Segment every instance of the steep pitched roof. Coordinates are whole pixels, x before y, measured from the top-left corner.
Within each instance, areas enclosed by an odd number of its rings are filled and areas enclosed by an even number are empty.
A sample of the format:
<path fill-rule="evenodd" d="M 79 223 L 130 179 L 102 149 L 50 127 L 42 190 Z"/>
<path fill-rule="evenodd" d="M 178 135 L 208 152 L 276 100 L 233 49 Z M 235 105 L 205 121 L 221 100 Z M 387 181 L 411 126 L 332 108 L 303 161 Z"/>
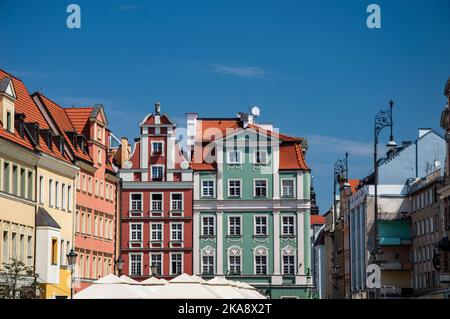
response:
<path fill-rule="evenodd" d="M 325 224 L 325 217 L 321 215 L 311 215 L 310 218 L 310 224 L 313 225 L 321 225 Z"/>
<path fill-rule="evenodd" d="M 91 114 L 94 109 L 93 107 L 74 107 L 70 108 L 66 108 L 65 111 L 70 119 L 71 122 L 78 134 L 83 134 L 88 135 L 86 131 Z"/>
<path fill-rule="evenodd" d="M 39 207 L 36 216 L 36 227 L 50 227 L 58 229 L 61 229 L 60 225 L 56 222 L 53 218 L 43 207 Z"/>

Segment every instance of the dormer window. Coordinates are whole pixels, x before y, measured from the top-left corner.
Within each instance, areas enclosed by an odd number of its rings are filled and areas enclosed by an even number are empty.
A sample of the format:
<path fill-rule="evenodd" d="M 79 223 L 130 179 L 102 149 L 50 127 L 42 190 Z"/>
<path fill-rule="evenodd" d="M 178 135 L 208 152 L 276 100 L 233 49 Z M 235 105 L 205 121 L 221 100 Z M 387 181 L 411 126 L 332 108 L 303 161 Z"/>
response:
<path fill-rule="evenodd" d="M 3 128 L 9 132 L 14 133 L 14 116 L 15 112 L 14 107 L 14 103 L 16 99 L 16 95 L 12 79 L 8 77 L 6 77 L 0 80 L 0 119 L 2 123 Z"/>
<path fill-rule="evenodd" d="M 6 120 L 6 130 L 12 133 L 13 133 L 12 126 L 12 116 L 11 111 L 7 111 Z"/>

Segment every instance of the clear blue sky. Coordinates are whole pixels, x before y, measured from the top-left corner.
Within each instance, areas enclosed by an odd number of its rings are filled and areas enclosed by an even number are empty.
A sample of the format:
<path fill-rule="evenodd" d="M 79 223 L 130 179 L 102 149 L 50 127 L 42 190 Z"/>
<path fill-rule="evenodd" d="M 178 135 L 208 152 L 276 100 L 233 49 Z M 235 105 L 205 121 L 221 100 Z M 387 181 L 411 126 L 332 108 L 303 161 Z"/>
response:
<path fill-rule="evenodd" d="M 346 150 L 350 151 L 350 173 L 352 177 L 363 177 L 370 171 L 373 116 L 379 109 L 387 107 L 390 97 L 395 101 L 395 135 L 397 141 L 415 139 L 418 127 L 432 127 L 440 132 L 439 123 L 440 112 L 445 104 L 443 89 L 450 72 L 450 0 L 412 1 L 366 1 L 360 0 L 330 1 L 262 1 L 177 0 L 167 1 L 34 1 L 0 0 L 0 68 L 13 73 L 23 80 L 31 91 L 42 89 L 45 94 L 65 106 L 101 103 L 105 105 L 111 128 L 116 136 L 135 137 L 138 133 L 138 121 L 151 111 L 155 100 L 161 100 L 162 110 L 179 120 L 183 118 L 185 112 L 194 111 L 204 117 L 213 116 L 230 117 L 256 103 L 262 110 L 261 121 L 273 122 L 284 133 L 307 137 L 311 144 L 306 158 L 313 171 L 320 208 L 323 213 L 332 203 L 332 171 L 335 160 L 343 157 Z M 66 28 L 66 5 L 77 2 L 81 7 L 82 29 L 73 30 Z M 382 29 L 369 30 L 366 25 L 366 6 L 374 2 L 381 6 Z M 388 138 L 387 130 L 382 137 L 384 143 Z"/>

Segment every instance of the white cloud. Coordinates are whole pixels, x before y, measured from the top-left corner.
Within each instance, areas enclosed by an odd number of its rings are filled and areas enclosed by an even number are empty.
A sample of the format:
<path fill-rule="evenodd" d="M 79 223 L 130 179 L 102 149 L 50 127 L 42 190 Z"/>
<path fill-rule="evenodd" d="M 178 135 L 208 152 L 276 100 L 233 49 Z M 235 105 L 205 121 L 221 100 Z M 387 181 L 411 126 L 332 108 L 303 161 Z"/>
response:
<path fill-rule="evenodd" d="M 207 68 L 209 71 L 217 73 L 233 75 L 245 78 L 259 78 L 263 77 L 266 73 L 262 68 L 249 66 L 245 66 L 233 65 L 235 66 L 220 64 L 216 64 L 206 64 Z"/>
<path fill-rule="evenodd" d="M 312 135 L 307 138 L 309 145 L 313 148 L 321 150 L 325 150 L 329 152 L 339 153 L 344 154 L 347 150 L 351 155 L 360 156 L 367 156 L 373 154 L 373 144 L 369 143 L 359 142 L 351 140 L 341 139 L 335 137 L 327 136 L 316 135 Z"/>

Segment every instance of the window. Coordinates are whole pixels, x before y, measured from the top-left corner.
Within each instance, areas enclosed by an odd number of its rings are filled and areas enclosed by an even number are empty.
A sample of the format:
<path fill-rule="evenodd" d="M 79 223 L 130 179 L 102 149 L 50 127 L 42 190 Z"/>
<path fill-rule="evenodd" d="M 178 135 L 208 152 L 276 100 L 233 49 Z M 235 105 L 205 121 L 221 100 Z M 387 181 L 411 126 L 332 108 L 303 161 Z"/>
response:
<path fill-rule="evenodd" d="M 12 244 L 11 250 L 11 254 L 13 259 L 17 258 L 17 233 L 12 232 L 12 239 L 11 246 Z"/>
<path fill-rule="evenodd" d="M 3 172 L 3 191 L 9 193 L 10 191 L 10 164 L 5 162 L 4 161 Z"/>
<path fill-rule="evenodd" d="M 152 211 L 162 211 L 163 209 L 163 194 L 159 193 L 155 194 L 151 194 L 151 207 Z"/>
<path fill-rule="evenodd" d="M 175 211 L 179 211 L 183 210 L 183 194 L 181 193 L 171 193 L 171 210 Z"/>
<path fill-rule="evenodd" d="M 291 250 L 289 249 L 285 249 L 287 250 L 283 251 L 283 274 L 290 275 L 294 275 L 295 273 L 295 257 Z"/>
<path fill-rule="evenodd" d="M 61 197 L 62 205 L 61 205 L 63 210 L 66 210 L 67 209 L 66 194 L 66 185 L 64 184 L 62 184 L 62 195 Z"/>
<path fill-rule="evenodd" d="M 102 217 L 99 217 L 99 237 L 102 238 L 103 238 L 103 237 L 104 221 Z"/>
<path fill-rule="evenodd" d="M 142 241 L 142 224 L 140 223 L 130 223 L 130 241 Z"/>
<path fill-rule="evenodd" d="M 151 241 L 162 241 L 163 225 L 162 223 L 152 223 L 150 224 L 151 230 Z"/>
<path fill-rule="evenodd" d="M 43 204 L 44 202 L 44 178 L 45 177 L 41 176 L 39 178 L 39 200 L 40 204 Z"/>
<path fill-rule="evenodd" d="M 170 255 L 171 261 L 171 275 L 178 275 L 182 273 L 182 254 L 180 253 L 173 253 Z"/>
<path fill-rule="evenodd" d="M 230 216 L 229 219 L 229 235 L 234 236 L 240 236 L 241 234 L 241 217 L 239 216 Z"/>
<path fill-rule="evenodd" d="M 100 164 L 102 163 L 102 153 L 101 149 L 98 149 L 97 152 L 97 163 Z"/>
<path fill-rule="evenodd" d="M 202 235 L 205 236 L 214 236 L 215 234 L 215 228 L 214 217 L 212 216 L 204 216 L 206 217 L 202 217 Z"/>
<path fill-rule="evenodd" d="M 64 252 L 65 244 L 64 246 L 64 242 L 63 238 L 60 242 L 60 265 L 64 265 L 64 258 L 65 254 Z"/>
<path fill-rule="evenodd" d="M 97 127 L 97 138 L 100 142 L 102 139 L 102 129 L 101 127 Z"/>
<path fill-rule="evenodd" d="M 21 168 L 20 171 L 20 195 L 21 197 L 25 197 L 26 196 L 25 192 L 26 186 L 26 170 L 23 168 Z"/>
<path fill-rule="evenodd" d="M 53 196 L 54 198 L 53 191 L 54 191 L 53 188 L 53 181 L 51 178 L 49 181 L 49 206 L 53 206 L 54 202 L 52 201 L 54 201 Z"/>
<path fill-rule="evenodd" d="M 294 195 L 294 180 L 292 179 L 282 179 L 282 196 L 287 197 L 293 197 Z"/>
<path fill-rule="evenodd" d="M 254 234 L 257 236 L 263 236 L 267 235 L 267 216 L 255 216 L 255 225 Z"/>
<path fill-rule="evenodd" d="M 295 235 L 295 225 L 294 227 L 295 221 L 294 216 L 283 216 L 282 219 L 282 235 Z"/>
<path fill-rule="evenodd" d="M 241 181 L 239 180 L 228 180 L 228 193 L 229 197 L 240 197 L 241 195 Z"/>
<path fill-rule="evenodd" d="M 91 217 L 91 213 L 88 213 L 87 216 L 87 234 L 91 235 L 91 224 L 92 222 Z"/>
<path fill-rule="evenodd" d="M 6 126 L 7 131 L 12 132 L 12 116 L 11 111 L 7 111 Z"/>
<path fill-rule="evenodd" d="M 86 192 L 87 188 L 86 187 L 86 175 L 83 174 L 82 177 L 82 191 L 85 192 Z"/>
<path fill-rule="evenodd" d="M 152 166 L 151 168 L 152 176 L 152 180 L 162 180 L 163 178 L 163 166 Z"/>
<path fill-rule="evenodd" d="M 96 236 L 97 238 L 98 234 L 98 218 L 96 215 L 94 218 L 94 236 Z"/>
<path fill-rule="evenodd" d="M 32 266 L 33 249 L 33 245 L 32 236 L 28 236 L 27 241 L 27 264 L 28 266 Z"/>
<path fill-rule="evenodd" d="M 86 225 L 85 214 L 86 213 L 82 212 L 81 217 L 81 233 L 85 234 L 86 232 Z"/>
<path fill-rule="evenodd" d="M 100 183 L 100 197 L 103 198 L 104 194 L 104 185 L 102 180 Z"/>
<path fill-rule="evenodd" d="M 152 142 L 152 155 L 158 155 L 163 154 L 163 143 L 161 142 Z"/>
<path fill-rule="evenodd" d="M 13 194 L 17 196 L 19 195 L 18 192 L 19 192 L 18 185 L 18 167 L 19 166 L 13 165 L 12 169 L 13 179 Z"/>
<path fill-rule="evenodd" d="M 265 248 L 259 247 L 261 248 L 256 248 L 255 253 L 255 274 L 267 274 L 267 252 Z"/>
<path fill-rule="evenodd" d="M 9 262 L 9 238 L 8 233 L 7 231 L 3 231 L 3 244 L 2 251 L 3 253 L 2 262 L 6 263 Z"/>
<path fill-rule="evenodd" d="M 133 276 L 138 276 L 142 275 L 142 254 L 136 253 L 130 253 L 130 274 Z"/>
<path fill-rule="evenodd" d="M 229 249 L 229 273 L 232 275 L 237 275 L 241 273 L 241 252 L 239 248 L 237 248 L 233 247 Z"/>
<path fill-rule="evenodd" d="M 228 164 L 241 164 L 241 152 L 239 151 L 232 151 L 228 152 Z"/>
<path fill-rule="evenodd" d="M 214 197 L 214 180 L 202 180 L 202 197 Z"/>
<path fill-rule="evenodd" d="M 162 275 L 162 254 L 151 254 L 151 258 L 150 262 L 151 266 L 154 266 L 154 273 L 149 275 L 153 275 L 160 276 Z"/>
<path fill-rule="evenodd" d="M 79 191 L 81 187 L 81 181 L 80 183 L 81 176 L 80 178 L 80 173 L 77 173 L 76 178 L 76 187 Z"/>
<path fill-rule="evenodd" d="M 211 248 L 207 248 L 203 250 L 202 257 L 202 274 L 209 275 L 214 274 L 214 252 Z"/>
<path fill-rule="evenodd" d="M 131 210 L 134 211 L 142 211 L 142 194 L 138 193 L 133 193 L 135 194 L 131 194 Z"/>
<path fill-rule="evenodd" d="M 70 186 L 68 186 L 68 211 L 70 211 L 71 213 L 72 209 L 72 187 Z"/>
<path fill-rule="evenodd" d="M 255 151 L 254 154 L 254 164 L 258 164 L 263 165 L 267 164 L 267 152 L 265 151 Z"/>
<path fill-rule="evenodd" d="M 99 182 L 96 178 L 95 183 L 95 196 L 99 196 Z"/>
<path fill-rule="evenodd" d="M 171 240 L 174 241 L 182 241 L 183 239 L 183 224 L 181 223 L 171 223 Z"/>
<path fill-rule="evenodd" d="M 25 237 L 22 233 L 20 236 L 20 242 L 19 259 L 23 262 L 25 262 Z"/>
<path fill-rule="evenodd" d="M 267 195 L 267 180 L 255 180 L 254 183 L 254 196 L 257 197 L 266 197 Z"/>
<path fill-rule="evenodd" d="M 105 198 L 108 202 L 109 198 L 109 184 L 107 183 L 105 183 Z"/>
<path fill-rule="evenodd" d="M 52 243 L 51 260 L 51 264 L 53 265 L 57 265 L 58 261 L 58 240 L 56 238 L 52 238 Z"/>
<path fill-rule="evenodd" d="M 87 190 L 89 194 L 92 194 L 92 177 L 89 176 L 88 179 L 88 183 Z"/>
<path fill-rule="evenodd" d="M 55 207 L 59 208 L 60 207 L 59 198 L 59 183 L 57 180 L 55 183 Z"/>

